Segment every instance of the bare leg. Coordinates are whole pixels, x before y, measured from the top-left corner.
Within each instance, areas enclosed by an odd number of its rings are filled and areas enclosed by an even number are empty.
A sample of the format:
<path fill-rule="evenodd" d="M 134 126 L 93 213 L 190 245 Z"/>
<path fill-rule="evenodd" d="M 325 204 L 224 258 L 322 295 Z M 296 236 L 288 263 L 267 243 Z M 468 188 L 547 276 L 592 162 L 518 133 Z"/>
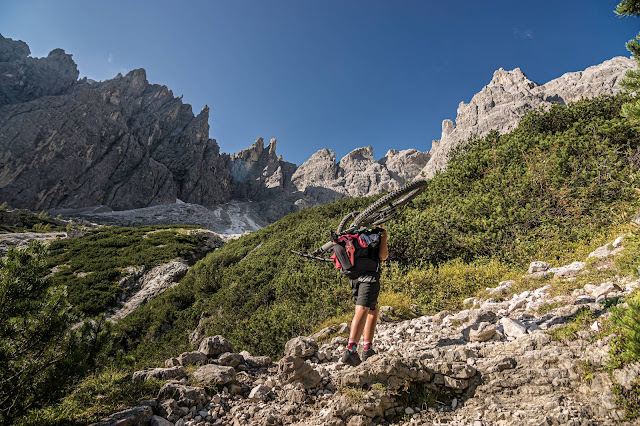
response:
<path fill-rule="evenodd" d="M 356 305 L 355 312 L 351 325 L 350 335 L 349 339 L 354 341 L 359 342 L 361 336 L 365 327 L 365 323 L 370 309 L 367 307 L 359 305 Z"/>
<path fill-rule="evenodd" d="M 363 339 L 364 341 L 373 342 L 373 338 L 374 336 L 377 323 L 378 315 L 378 310 L 376 304 L 375 309 L 369 311 L 366 320 L 364 328 L 364 334 Z"/>

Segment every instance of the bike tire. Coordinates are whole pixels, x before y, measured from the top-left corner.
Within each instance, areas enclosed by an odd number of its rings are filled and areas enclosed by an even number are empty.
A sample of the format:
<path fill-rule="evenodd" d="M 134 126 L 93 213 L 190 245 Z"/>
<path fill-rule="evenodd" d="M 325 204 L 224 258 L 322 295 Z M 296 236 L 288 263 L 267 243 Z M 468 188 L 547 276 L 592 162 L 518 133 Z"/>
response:
<path fill-rule="evenodd" d="M 344 230 L 345 226 L 350 219 L 356 216 L 361 213 L 358 211 L 354 211 L 343 217 L 343 218 L 339 224 L 336 231 L 337 234 L 341 234 Z"/>
<path fill-rule="evenodd" d="M 421 193 L 427 187 L 427 181 L 419 180 L 391 192 L 382 197 L 361 212 L 354 220 L 352 225 L 355 226 L 367 225 L 372 223 L 377 225 L 383 222 L 383 221 L 376 222 L 376 219 L 381 210 L 390 207 L 397 207 L 406 203 Z"/>

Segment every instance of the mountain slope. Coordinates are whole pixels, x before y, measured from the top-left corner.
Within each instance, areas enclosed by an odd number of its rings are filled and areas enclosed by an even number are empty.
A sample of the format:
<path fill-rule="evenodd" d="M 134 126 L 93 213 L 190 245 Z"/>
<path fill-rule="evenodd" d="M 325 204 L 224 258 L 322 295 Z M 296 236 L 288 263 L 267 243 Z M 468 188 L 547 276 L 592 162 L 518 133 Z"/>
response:
<path fill-rule="evenodd" d="M 618 115 L 623 98 L 602 97 L 529 114 L 512 133 L 504 135 L 494 134 L 472 141 L 457 151 L 446 171 L 430 180 L 427 190 L 389 226 L 391 263 L 384 270 L 383 298 L 411 300 L 430 312 L 458 307 L 464 298 L 505 278 L 520 275 L 532 260 L 543 260 L 560 265 L 603 244 L 615 227 L 627 222 L 640 206 L 637 195 L 640 142 L 638 131 Z M 304 260 L 289 253 L 290 249 L 312 250 L 326 240 L 329 229 L 334 229 L 342 216 L 369 203 L 371 199 L 353 199 L 309 209 L 291 215 L 255 233 L 232 242 L 207 257 L 187 274 L 182 283 L 121 322 L 121 343 L 139 360 L 162 359 L 191 347 L 186 336 L 196 327 L 210 335 L 220 333 L 231 339 L 238 347 L 277 356 L 288 337 L 309 332 L 323 322 L 350 310 L 348 286 L 329 265 Z"/>

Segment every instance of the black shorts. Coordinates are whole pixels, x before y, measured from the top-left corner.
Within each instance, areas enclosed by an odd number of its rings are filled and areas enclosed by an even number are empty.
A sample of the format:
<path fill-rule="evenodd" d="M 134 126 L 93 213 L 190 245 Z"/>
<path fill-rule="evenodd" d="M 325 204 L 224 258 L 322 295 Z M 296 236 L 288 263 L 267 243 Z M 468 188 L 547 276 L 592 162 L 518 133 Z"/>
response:
<path fill-rule="evenodd" d="M 368 307 L 373 310 L 376 308 L 378 298 L 380 290 L 380 282 L 378 276 L 364 274 L 355 280 L 351 280 L 352 295 L 356 305 Z"/>

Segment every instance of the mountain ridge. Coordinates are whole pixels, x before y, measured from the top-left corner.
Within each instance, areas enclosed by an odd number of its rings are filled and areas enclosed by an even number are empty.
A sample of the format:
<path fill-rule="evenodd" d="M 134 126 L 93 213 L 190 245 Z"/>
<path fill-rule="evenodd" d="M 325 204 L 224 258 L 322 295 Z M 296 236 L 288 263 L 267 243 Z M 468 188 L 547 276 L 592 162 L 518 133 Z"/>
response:
<path fill-rule="evenodd" d="M 244 203 L 252 223 L 270 223 L 291 212 L 345 197 L 369 196 L 394 189 L 421 176 L 430 177 L 447 165 L 449 151 L 472 136 L 482 136 L 493 129 L 503 133 L 514 127 L 527 111 L 556 102 L 564 103 L 585 97 L 617 93 L 617 79 L 634 64 L 631 59 L 618 57 L 582 71 L 566 74 L 543 85 L 532 82 L 519 68 L 511 71 L 497 69 L 490 83 L 471 99 L 470 104 L 460 103 L 456 123 L 444 119 L 442 136 L 427 153 L 412 149 L 400 151 L 390 150 L 379 160 L 374 159 L 372 146 L 356 148 L 338 161 L 331 149 L 321 149 L 299 166 L 286 161 L 276 151 L 276 139 L 272 138 L 267 146 L 261 137 L 246 149 L 234 154 L 222 153 L 215 139 L 209 137 L 209 107 L 205 107 L 197 114 L 166 86 L 149 83 L 143 68 L 100 82 L 78 78 L 79 72 L 72 56 L 57 48 L 44 58 L 31 58 L 28 44 L 0 36 L 0 199 L 15 207 L 36 210 L 83 212 L 87 207 L 124 211 L 180 202 L 226 211 L 225 206 Z"/>

